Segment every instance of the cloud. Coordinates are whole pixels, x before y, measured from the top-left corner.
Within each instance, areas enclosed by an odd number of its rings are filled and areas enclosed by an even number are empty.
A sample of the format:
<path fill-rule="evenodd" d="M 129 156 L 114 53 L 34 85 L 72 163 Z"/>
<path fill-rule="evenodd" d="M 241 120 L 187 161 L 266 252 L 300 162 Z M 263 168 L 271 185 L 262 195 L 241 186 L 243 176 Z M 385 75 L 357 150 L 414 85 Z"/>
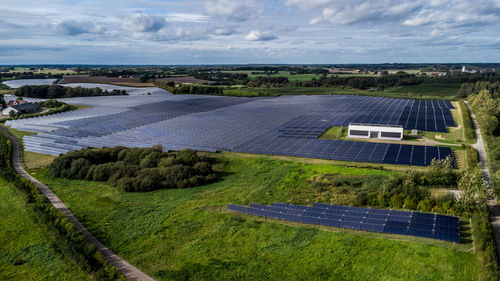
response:
<path fill-rule="evenodd" d="M 108 30 L 101 25 L 97 25 L 92 22 L 88 21 L 63 20 L 55 23 L 56 29 L 60 31 L 63 35 L 70 35 L 74 36 L 82 34 L 103 34 Z"/>
<path fill-rule="evenodd" d="M 208 15 L 209 15 L 214 19 L 218 19 L 220 18 L 224 20 L 238 22 L 243 22 L 248 20 L 257 13 L 260 13 L 260 10 L 257 6 L 253 1 L 229 0 L 216 0 L 214 1 L 209 1 L 205 2 L 205 9 Z"/>
<path fill-rule="evenodd" d="M 268 33 L 262 32 L 259 30 L 252 30 L 245 38 L 245 40 L 252 41 L 267 41 L 277 39 L 277 37 Z"/>
<path fill-rule="evenodd" d="M 223 36 L 227 36 L 231 35 L 235 33 L 235 30 L 231 28 L 217 28 L 219 29 L 215 29 L 214 32 L 215 35 Z"/>
<path fill-rule="evenodd" d="M 200 27 L 185 28 L 179 27 L 175 28 L 171 27 L 172 28 L 164 28 L 156 32 L 134 32 L 134 38 L 136 39 L 148 41 L 164 42 L 181 41 L 193 41 L 200 40 L 208 38 L 209 33 L 206 28 Z"/>
<path fill-rule="evenodd" d="M 124 27 L 131 30 L 138 32 L 156 32 L 162 29 L 166 24 L 165 18 L 160 17 L 140 12 L 133 15 L 132 17 L 125 19 L 124 23 Z"/>

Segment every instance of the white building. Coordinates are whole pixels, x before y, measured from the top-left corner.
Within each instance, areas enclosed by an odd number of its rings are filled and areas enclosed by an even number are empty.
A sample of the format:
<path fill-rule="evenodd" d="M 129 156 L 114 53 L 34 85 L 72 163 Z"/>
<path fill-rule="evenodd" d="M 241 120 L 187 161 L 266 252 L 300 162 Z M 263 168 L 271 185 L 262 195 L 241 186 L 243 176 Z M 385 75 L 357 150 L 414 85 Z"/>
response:
<path fill-rule="evenodd" d="M 350 123 L 348 130 L 348 137 L 353 138 L 371 138 L 376 139 L 399 140 L 403 140 L 403 127 L 399 125 L 377 124 L 370 124 L 354 123 Z"/>
<path fill-rule="evenodd" d="M 2 115 L 7 116 L 11 115 L 10 114 L 10 112 L 17 113 L 21 111 L 28 113 L 30 113 L 35 112 L 38 108 L 38 106 L 34 103 L 23 103 L 25 104 L 20 104 L 9 106 L 2 110 Z"/>

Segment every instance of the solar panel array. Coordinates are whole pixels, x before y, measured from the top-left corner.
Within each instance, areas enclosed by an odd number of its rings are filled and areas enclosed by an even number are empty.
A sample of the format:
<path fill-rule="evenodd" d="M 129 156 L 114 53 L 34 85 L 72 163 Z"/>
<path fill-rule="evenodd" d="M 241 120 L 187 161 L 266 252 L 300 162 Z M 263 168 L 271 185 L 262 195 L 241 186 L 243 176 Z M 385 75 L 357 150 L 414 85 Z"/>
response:
<path fill-rule="evenodd" d="M 317 158 L 360 162 L 383 163 L 426 166 L 435 158 L 441 159 L 452 155 L 451 149 L 432 147 L 347 141 L 319 140 L 319 136 L 331 126 L 346 126 L 352 122 L 387 124 L 398 124 L 403 118 L 406 107 L 417 110 L 417 124 L 450 114 L 451 103 L 442 101 L 420 101 L 401 99 L 341 95 L 323 96 L 289 96 L 258 98 L 246 98 L 190 95 L 169 95 L 165 91 L 154 88 L 128 88 L 129 96 L 96 97 L 64 99 L 65 102 L 90 105 L 95 107 L 48 116 L 10 121 L 6 124 L 14 128 L 40 133 L 24 137 L 25 150 L 56 155 L 87 147 L 106 147 L 120 145 L 130 147 L 149 147 L 160 143 L 165 150 L 178 150 L 188 148 L 205 151 L 227 151 Z M 440 115 L 435 112 L 447 112 Z"/>
<path fill-rule="evenodd" d="M 234 152 L 250 153 L 270 155 L 283 155 L 299 157 L 314 158 L 345 161 L 375 163 L 395 164 L 400 165 L 426 166 L 430 165 L 433 159 L 444 159 L 449 156 L 452 160 L 452 164 L 455 168 L 455 164 L 452 150 L 448 147 L 440 147 L 382 143 L 349 141 L 316 139 L 308 136 L 298 135 L 293 136 L 289 135 L 285 138 L 281 133 L 278 140 L 274 137 L 267 136 L 255 138 L 233 149 Z"/>
<path fill-rule="evenodd" d="M 415 129 L 423 131 L 429 131 L 446 132 L 446 126 L 455 126 L 455 124 L 450 111 L 453 107 L 449 101 L 427 100 L 415 100 L 413 104 L 405 106 L 398 122 L 398 124 L 404 126 L 404 128 L 408 130 Z"/>
<path fill-rule="evenodd" d="M 426 213 L 379 209 L 323 204 L 316 203 L 311 207 L 280 203 L 276 203 L 272 206 L 252 203 L 250 207 L 231 204 L 228 205 L 228 210 L 264 217 L 307 224 L 320 225 L 325 226 L 392 234 L 406 235 L 443 240 L 458 243 L 460 243 L 460 225 L 457 217 Z"/>

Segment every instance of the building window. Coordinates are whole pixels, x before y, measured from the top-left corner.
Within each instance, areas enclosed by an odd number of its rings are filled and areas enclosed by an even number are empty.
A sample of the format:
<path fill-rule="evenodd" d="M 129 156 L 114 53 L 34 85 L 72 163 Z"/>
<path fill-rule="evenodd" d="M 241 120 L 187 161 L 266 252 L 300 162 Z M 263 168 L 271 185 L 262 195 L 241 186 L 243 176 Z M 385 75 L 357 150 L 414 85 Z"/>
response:
<path fill-rule="evenodd" d="M 369 134 L 369 132 L 368 131 L 360 130 L 350 130 L 349 134 L 351 135 L 360 136 L 368 136 Z"/>
<path fill-rule="evenodd" d="M 381 132 L 381 137 L 396 138 L 401 139 L 401 133 L 397 132 Z"/>

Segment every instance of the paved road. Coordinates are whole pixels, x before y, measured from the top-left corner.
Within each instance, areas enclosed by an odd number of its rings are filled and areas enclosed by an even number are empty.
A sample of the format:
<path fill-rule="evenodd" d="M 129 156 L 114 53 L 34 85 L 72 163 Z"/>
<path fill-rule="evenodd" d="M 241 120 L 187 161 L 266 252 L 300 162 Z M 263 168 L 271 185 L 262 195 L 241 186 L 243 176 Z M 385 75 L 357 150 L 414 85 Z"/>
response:
<path fill-rule="evenodd" d="M 488 203 L 488 207 L 490 215 L 490 219 L 493 227 L 497 250 L 497 255 L 500 256 L 500 208 L 497 201 L 495 194 L 492 188 L 490 172 L 487 163 L 487 156 L 484 141 L 481 134 L 476 117 L 472 110 L 467 102 L 465 102 L 467 107 L 469 111 L 473 122 L 476 129 L 477 142 L 471 146 L 478 152 L 480 162 L 483 175 L 488 184 L 489 192 Z"/>
<path fill-rule="evenodd" d="M 49 200 L 56 209 L 64 214 L 65 217 L 74 225 L 76 229 L 82 233 L 89 242 L 94 244 L 97 246 L 97 250 L 120 272 L 126 276 L 129 280 L 148 281 L 156 281 L 138 269 L 116 254 L 95 238 L 77 219 L 70 211 L 67 207 L 50 188 L 45 185 L 33 177 L 25 171 L 20 162 L 19 143 L 17 139 L 8 132 L 6 128 L 0 126 L 0 129 L 6 133 L 12 143 L 13 149 L 13 161 L 14 167 L 18 174 L 24 178 L 34 183 Z"/>

